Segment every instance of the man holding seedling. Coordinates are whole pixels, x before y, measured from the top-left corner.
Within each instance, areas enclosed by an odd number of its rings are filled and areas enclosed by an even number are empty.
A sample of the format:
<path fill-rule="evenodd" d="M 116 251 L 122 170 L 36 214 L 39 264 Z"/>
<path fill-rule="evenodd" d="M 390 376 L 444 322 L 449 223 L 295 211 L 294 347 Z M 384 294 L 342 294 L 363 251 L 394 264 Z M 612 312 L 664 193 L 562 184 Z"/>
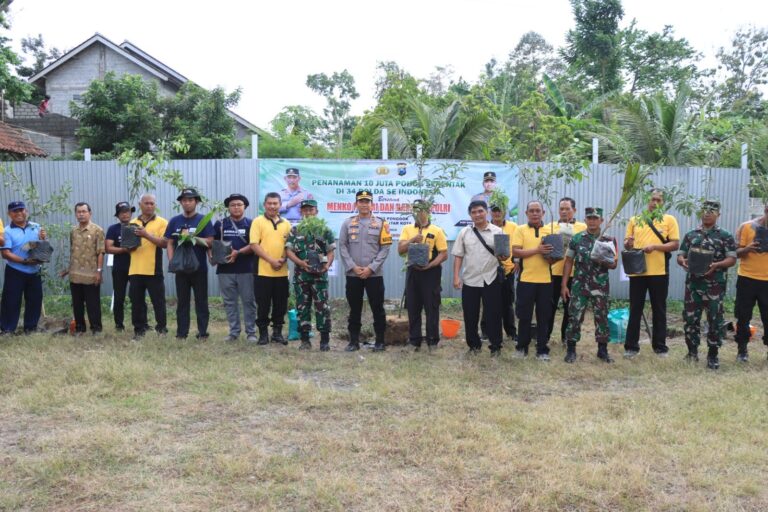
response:
<path fill-rule="evenodd" d="M 441 302 L 441 264 L 447 260 L 447 239 L 444 230 L 430 222 L 430 208 L 428 203 L 420 199 L 412 203 L 414 222 L 402 228 L 397 248 L 400 255 L 407 255 L 411 244 L 423 244 L 427 245 L 427 265 L 417 265 L 407 260 L 408 269 L 406 275 L 406 302 L 409 324 L 409 342 L 416 350 L 420 349 L 423 340 L 421 314 L 424 309 L 426 320 L 426 341 L 428 349 L 432 350 L 439 343 L 439 313 Z"/>
<path fill-rule="evenodd" d="M 564 303 L 568 305 L 568 322 L 564 337 L 567 349 L 565 363 L 572 363 L 577 360 L 576 346 L 581 336 L 581 327 L 587 307 L 592 306 L 595 326 L 595 337 L 598 347 L 597 357 L 608 364 L 614 362 L 607 350 L 609 339 L 608 310 L 609 290 L 609 270 L 616 268 L 618 260 L 614 257 L 612 263 L 602 260 L 595 261 L 592 256 L 596 240 L 614 244 L 614 256 L 618 252 L 616 241 L 611 237 L 601 237 L 603 216 L 603 209 L 598 207 L 586 207 L 585 212 L 587 229 L 574 235 L 569 242 L 564 263 L 560 292 Z"/>
<path fill-rule="evenodd" d="M 316 327 L 320 335 L 320 351 L 330 351 L 329 341 L 331 326 L 331 314 L 328 302 L 328 270 L 333 263 L 336 244 L 334 235 L 322 219 L 317 217 L 317 200 L 307 199 L 301 202 L 302 221 L 292 228 L 285 245 L 287 257 L 295 263 L 293 282 L 295 294 L 301 342 L 299 349 L 308 351 L 311 347 L 310 339 L 312 303 L 315 308 Z"/>
<path fill-rule="evenodd" d="M 509 252 L 510 256 L 501 262 L 504 272 L 504 281 L 501 288 L 502 298 L 501 309 L 503 330 L 506 335 L 513 340 L 517 338 L 517 332 L 515 324 L 515 315 L 514 311 L 515 299 L 515 265 L 512 255 L 512 238 L 517 227 L 516 223 L 506 218 L 506 213 L 502 207 L 495 204 L 490 204 L 491 216 L 491 222 L 502 229 L 502 233 L 509 236 L 510 245 Z M 484 311 L 481 329 L 485 333 L 486 316 Z"/>
<path fill-rule="evenodd" d="M 738 353 L 737 360 L 741 362 L 748 362 L 747 344 L 750 337 L 750 324 L 755 304 L 758 306 L 763 326 L 763 343 L 768 346 L 768 205 L 766 203 L 762 217 L 743 223 L 739 228 L 736 238 L 738 242 L 737 255 L 740 261 L 736 289 L 736 297 L 735 314 L 737 318 L 736 341 L 738 345 Z"/>
<path fill-rule="evenodd" d="M 131 250 L 121 246 L 122 236 L 122 228 L 130 222 L 132 213 L 137 209 L 126 202 L 121 201 L 115 205 L 115 216 L 119 222 L 108 227 L 105 237 L 105 252 L 112 255 L 112 272 L 111 270 L 113 289 L 113 315 L 116 331 L 120 332 L 124 331 L 124 306 L 129 280 L 129 272 L 131 256 Z"/>
<path fill-rule="evenodd" d="M 684 303 L 683 317 L 685 324 L 685 338 L 688 351 L 686 359 L 693 362 L 698 361 L 698 348 L 700 344 L 700 324 L 702 311 L 706 310 L 708 326 L 707 343 L 708 347 L 707 364 L 708 368 L 715 370 L 719 368 L 718 350 L 722 343 L 722 334 L 724 329 L 723 308 L 727 282 L 727 269 L 736 264 L 736 244 L 733 236 L 727 231 L 720 228 L 717 223 L 720 213 L 720 203 L 716 201 L 705 201 L 702 206 L 700 227 L 687 233 L 683 238 L 677 258 L 677 263 L 687 270 Z M 692 257 L 712 259 L 707 269 L 696 269 L 689 265 Z"/>

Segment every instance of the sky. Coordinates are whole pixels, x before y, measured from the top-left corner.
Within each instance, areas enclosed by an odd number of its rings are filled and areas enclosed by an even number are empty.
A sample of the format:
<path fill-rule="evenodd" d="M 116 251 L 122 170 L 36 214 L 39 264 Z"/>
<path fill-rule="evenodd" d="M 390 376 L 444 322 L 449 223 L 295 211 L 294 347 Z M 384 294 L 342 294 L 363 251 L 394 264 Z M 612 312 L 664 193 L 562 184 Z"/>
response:
<path fill-rule="evenodd" d="M 569 0 L 420 0 L 390 0 L 386 3 L 361 0 L 295 0 L 276 2 L 221 0 L 214 2 L 196 2 L 173 0 L 66 0 L 14 0 L 10 9 L 11 37 L 19 49 L 21 37 L 42 34 L 47 45 L 70 50 L 97 32 L 118 44 L 126 39 L 194 82 L 209 88 L 221 86 L 229 91 L 241 86 L 243 97 L 234 111 L 262 128 L 269 128 L 269 122 L 286 105 L 306 105 L 321 114 L 325 101 L 305 86 L 307 74 L 348 70 L 354 77 L 360 97 L 353 104 L 353 114 L 360 114 L 376 105 L 373 96 L 377 62 L 393 60 L 414 76 L 426 79 L 437 66 L 451 66 L 456 76 L 473 83 L 493 56 L 503 62 L 525 32 L 538 31 L 551 44 L 558 48 L 574 24 Z M 728 45 L 736 30 L 768 20 L 768 3 L 751 0 L 623 0 L 625 27 L 635 18 L 640 29 L 659 32 L 666 25 L 673 25 L 677 37 L 686 37 L 694 48 L 704 54 L 707 65 L 714 65 L 717 48 Z"/>

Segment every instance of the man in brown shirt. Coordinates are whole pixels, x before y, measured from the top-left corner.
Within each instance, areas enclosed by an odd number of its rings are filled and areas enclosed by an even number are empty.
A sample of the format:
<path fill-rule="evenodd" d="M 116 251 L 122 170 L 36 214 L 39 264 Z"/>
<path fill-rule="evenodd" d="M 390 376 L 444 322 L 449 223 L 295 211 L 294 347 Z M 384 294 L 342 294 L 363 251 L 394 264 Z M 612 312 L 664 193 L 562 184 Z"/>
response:
<path fill-rule="evenodd" d="M 87 203 L 82 202 L 75 204 L 75 214 L 79 224 L 71 230 L 70 239 L 70 263 L 68 269 L 61 273 L 62 277 L 69 274 L 73 310 L 76 333 L 86 333 L 85 314 L 86 309 L 93 334 L 101 332 L 102 328 L 100 298 L 100 285 L 102 281 L 102 271 L 105 241 L 105 236 L 102 228 L 91 222 L 91 207 Z"/>

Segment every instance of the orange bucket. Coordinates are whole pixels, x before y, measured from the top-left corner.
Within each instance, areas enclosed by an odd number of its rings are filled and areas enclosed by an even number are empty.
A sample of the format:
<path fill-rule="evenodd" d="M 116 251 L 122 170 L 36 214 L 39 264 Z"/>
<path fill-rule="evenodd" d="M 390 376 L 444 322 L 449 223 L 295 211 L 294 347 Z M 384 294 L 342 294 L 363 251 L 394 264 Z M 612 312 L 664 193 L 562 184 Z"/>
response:
<path fill-rule="evenodd" d="M 461 326 L 461 322 L 458 320 L 447 318 L 440 320 L 440 322 L 443 336 L 447 338 L 453 338 L 457 335 L 459 330 Z"/>

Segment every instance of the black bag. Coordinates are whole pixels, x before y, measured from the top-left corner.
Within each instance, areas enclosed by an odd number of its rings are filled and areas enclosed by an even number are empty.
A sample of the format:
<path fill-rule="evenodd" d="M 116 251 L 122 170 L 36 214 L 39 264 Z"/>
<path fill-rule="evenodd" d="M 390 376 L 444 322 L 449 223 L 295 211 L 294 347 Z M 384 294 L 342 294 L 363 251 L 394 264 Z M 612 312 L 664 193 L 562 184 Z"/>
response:
<path fill-rule="evenodd" d="M 496 255 L 494 250 L 487 244 L 482 236 L 479 232 L 476 227 L 473 226 L 473 230 L 475 234 L 489 253 L 495 257 Z M 497 268 L 497 281 L 503 282 L 505 278 L 505 272 L 503 266 L 499 265 Z"/>
<path fill-rule="evenodd" d="M 54 250 L 48 241 L 44 240 L 34 241 L 29 243 L 30 247 L 28 254 L 28 259 L 37 261 L 41 263 L 46 263 L 50 262 L 52 254 Z"/>
<path fill-rule="evenodd" d="M 666 244 L 670 240 L 662 236 L 660 232 L 654 226 L 652 220 L 649 224 L 650 228 L 663 244 Z M 672 255 L 671 252 L 665 252 L 665 273 L 669 275 L 669 266 L 670 260 Z"/>
<path fill-rule="evenodd" d="M 191 244 L 183 244 L 176 247 L 172 258 L 169 264 L 169 272 L 174 273 L 179 273 L 190 274 L 196 272 L 199 267 L 199 261 L 194 251 L 194 246 Z"/>
<path fill-rule="evenodd" d="M 138 226 L 134 224 L 121 224 L 121 234 L 120 247 L 123 248 L 130 249 L 135 248 L 140 246 L 141 242 L 139 238 L 135 233 L 136 229 L 138 229 Z"/>
<path fill-rule="evenodd" d="M 621 252 L 622 264 L 625 274 L 630 275 L 637 275 L 645 273 L 647 269 L 646 265 L 645 254 L 642 250 L 631 249 L 629 250 L 625 250 Z"/>

